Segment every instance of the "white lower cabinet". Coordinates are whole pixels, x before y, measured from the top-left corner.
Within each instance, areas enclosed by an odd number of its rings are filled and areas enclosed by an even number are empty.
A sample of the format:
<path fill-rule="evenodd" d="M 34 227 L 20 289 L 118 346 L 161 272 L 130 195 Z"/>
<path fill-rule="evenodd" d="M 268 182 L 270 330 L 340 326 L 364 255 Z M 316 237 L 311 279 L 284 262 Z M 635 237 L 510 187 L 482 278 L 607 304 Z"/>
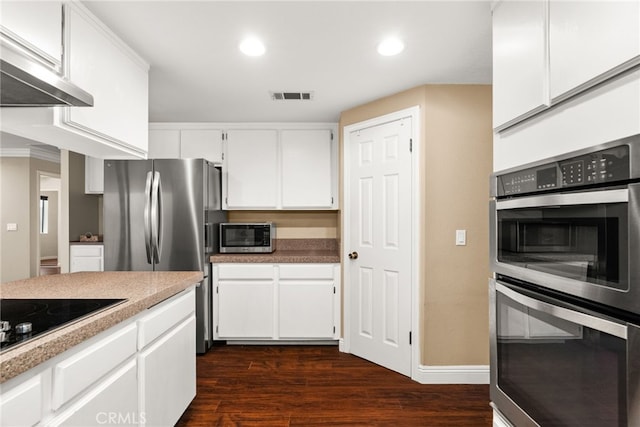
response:
<path fill-rule="evenodd" d="M 340 322 L 340 293 L 339 264 L 214 264 L 212 270 L 216 291 L 213 296 L 214 300 L 214 322 L 215 338 L 231 341 L 236 340 L 334 340 L 339 338 Z"/>
<path fill-rule="evenodd" d="M 43 376 L 50 375 L 50 370 L 43 373 L 39 373 L 33 377 L 22 382 L 8 392 L 4 392 L 2 385 L 0 385 L 1 396 L 0 403 L 0 425 L 5 426 L 31 426 L 35 425 L 42 419 L 43 411 Z"/>
<path fill-rule="evenodd" d="M 121 426 L 136 426 L 142 418 L 138 410 L 138 400 L 136 366 L 135 360 L 130 360 L 122 368 L 118 369 L 86 394 L 82 395 L 81 399 L 64 411 L 47 425 L 54 426 L 65 426 L 82 427 L 95 425 L 114 424 Z"/>
<path fill-rule="evenodd" d="M 333 296 L 334 288 L 333 283 L 306 283 L 302 281 L 292 281 L 288 283 L 281 282 L 279 288 L 279 338 L 295 339 L 300 338 L 323 338 L 332 339 L 334 335 L 334 309 Z"/>
<path fill-rule="evenodd" d="M 70 245 L 70 272 L 89 271 L 104 271 L 104 258 L 103 254 L 104 250 L 104 246 L 100 244 L 79 244 L 79 245 Z"/>
<path fill-rule="evenodd" d="M 195 345 L 195 289 L 190 289 L 163 302 L 115 326 L 18 376 L 0 384 L 0 426 L 95 426 L 110 425 L 163 426 L 174 425 L 196 394 Z"/>
<path fill-rule="evenodd" d="M 219 337 L 224 338 L 259 338 L 268 339 L 272 338 L 274 333 L 273 320 L 273 298 L 274 286 L 273 282 L 254 283 L 240 280 L 233 282 L 220 282 L 217 289 L 218 305 L 218 324 L 216 329 Z"/>
<path fill-rule="evenodd" d="M 156 342 L 144 350 L 138 357 L 141 425 L 153 426 L 174 425 L 196 395 L 196 368 L 194 356 L 196 352 L 195 333 L 195 317 L 191 316 L 180 324 L 169 331 Z"/>
<path fill-rule="evenodd" d="M 136 325 L 132 324 L 106 337 L 95 344 L 67 358 L 54 366 L 53 396 L 52 405 L 54 410 L 58 409 L 114 370 L 123 361 L 128 359 L 136 353 Z"/>

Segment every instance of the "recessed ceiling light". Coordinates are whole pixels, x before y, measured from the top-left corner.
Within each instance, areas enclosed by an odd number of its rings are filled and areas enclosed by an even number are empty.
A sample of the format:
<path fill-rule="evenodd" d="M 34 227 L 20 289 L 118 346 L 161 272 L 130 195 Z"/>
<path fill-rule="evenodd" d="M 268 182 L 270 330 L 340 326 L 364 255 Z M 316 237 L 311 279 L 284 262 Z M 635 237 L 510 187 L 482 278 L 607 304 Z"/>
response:
<path fill-rule="evenodd" d="M 249 37 L 240 42 L 239 48 L 245 55 L 250 56 L 260 56 L 264 54 L 266 50 L 264 44 L 258 39 L 254 37 Z"/>
<path fill-rule="evenodd" d="M 395 37 L 389 37 L 378 43 L 377 50 L 380 55 L 387 56 L 392 56 L 398 54 L 404 50 L 404 43 L 399 39 Z"/>

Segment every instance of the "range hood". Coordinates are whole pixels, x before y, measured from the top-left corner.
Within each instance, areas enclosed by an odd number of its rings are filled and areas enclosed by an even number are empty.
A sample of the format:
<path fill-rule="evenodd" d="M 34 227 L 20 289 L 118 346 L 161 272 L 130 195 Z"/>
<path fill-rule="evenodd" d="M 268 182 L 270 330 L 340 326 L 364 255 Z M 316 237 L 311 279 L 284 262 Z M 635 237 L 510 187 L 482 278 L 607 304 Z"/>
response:
<path fill-rule="evenodd" d="M 62 105 L 71 106 L 93 106 L 93 96 L 76 86 L 47 67 L 10 49 L 2 48 L 0 54 L 0 107 L 34 107 Z"/>

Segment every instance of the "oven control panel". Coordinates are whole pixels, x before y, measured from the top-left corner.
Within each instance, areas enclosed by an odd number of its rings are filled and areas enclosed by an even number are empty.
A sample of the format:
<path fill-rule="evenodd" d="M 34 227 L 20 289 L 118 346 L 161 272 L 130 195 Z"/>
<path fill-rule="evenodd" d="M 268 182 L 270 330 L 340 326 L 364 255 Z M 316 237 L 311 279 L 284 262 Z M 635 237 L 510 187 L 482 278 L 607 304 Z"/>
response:
<path fill-rule="evenodd" d="M 620 146 L 606 149 L 574 157 L 562 159 L 502 175 L 497 175 L 497 197 L 506 196 L 521 195 L 558 189 L 570 188 L 595 185 L 626 180 L 630 177 L 629 145 Z"/>

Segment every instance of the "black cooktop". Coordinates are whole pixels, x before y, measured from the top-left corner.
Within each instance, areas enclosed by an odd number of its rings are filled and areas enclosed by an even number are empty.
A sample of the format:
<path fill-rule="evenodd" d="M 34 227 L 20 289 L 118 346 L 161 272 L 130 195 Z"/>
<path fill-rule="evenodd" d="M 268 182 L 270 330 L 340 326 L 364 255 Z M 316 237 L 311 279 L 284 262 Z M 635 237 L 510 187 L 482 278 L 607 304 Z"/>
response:
<path fill-rule="evenodd" d="M 117 304 L 126 301 L 126 299 L 3 299 L 0 302 L 0 352 L 4 351 L 24 343 L 33 338 L 41 336 L 61 327 L 77 321 Z"/>

